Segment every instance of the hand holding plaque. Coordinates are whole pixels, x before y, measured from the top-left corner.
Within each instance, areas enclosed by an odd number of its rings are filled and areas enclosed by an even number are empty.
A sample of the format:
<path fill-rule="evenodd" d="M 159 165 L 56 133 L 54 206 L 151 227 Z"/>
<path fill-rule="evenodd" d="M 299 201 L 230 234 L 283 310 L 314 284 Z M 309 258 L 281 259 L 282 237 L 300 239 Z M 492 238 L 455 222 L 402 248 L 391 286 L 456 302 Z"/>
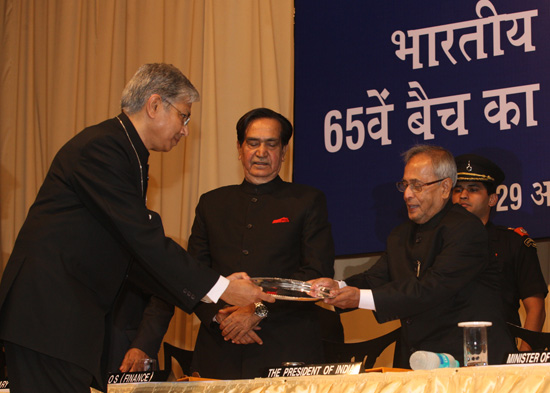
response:
<path fill-rule="evenodd" d="M 338 282 L 329 278 L 321 278 L 312 280 L 308 283 L 311 283 L 312 293 L 315 293 L 317 288 L 323 288 L 329 292 L 330 296 L 324 298 L 325 303 L 342 309 L 351 308 L 356 308 L 359 306 L 360 296 L 360 291 L 358 288 L 350 286 L 345 286 L 341 288 Z"/>
<path fill-rule="evenodd" d="M 334 291 L 336 291 L 340 288 L 338 282 L 330 278 L 325 277 L 307 281 L 311 286 L 311 291 L 314 297 L 317 291 L 320 290 L 323 292 L 333 293 L 331 296 L 325 296 L 325 298 L 334 298 Z"/>
<path fill-rule="evenodd" d="M 237 272 L 239 273 L 234 273 L 228 276 L 229 284 L 223 293 L 220 298 L 230 305 L 245 306 L 254 302 L 263 301 L 272 303 L 276 300 L 272 296 L 268 294 L 252 282 L 250 280 L 249 276 L 244 272 Z"/>

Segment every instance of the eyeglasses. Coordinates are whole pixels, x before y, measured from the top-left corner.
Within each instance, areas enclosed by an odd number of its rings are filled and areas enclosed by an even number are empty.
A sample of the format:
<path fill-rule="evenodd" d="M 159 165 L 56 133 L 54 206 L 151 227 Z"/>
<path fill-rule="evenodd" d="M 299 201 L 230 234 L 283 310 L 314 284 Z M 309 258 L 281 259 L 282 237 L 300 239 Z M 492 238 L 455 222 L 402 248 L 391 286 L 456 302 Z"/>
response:
<path fill-rule="evenodd" d="M 181 117 L 183 125 L 183 126 L 187 126 L 190 120 L 190 114 L 184 114 L 171 103 L 167 100 L 165 99 L 166 102 L 172 107 L 176 110 Z"/>
<path fill-rule="evenodd" d="M 399 182 L 395 183 L 397 188 L 400 192 L 405 192 L 406 188 L 410 186 L 412 191 L 416 193 L 418 193 L 422 192 L 423 188 L 430 185 L 440 182 L 447 178 L 444 178 L 430 182 L 427 183 L 417 182 L 408 183 L 407 181 L 403 180 Z"/>

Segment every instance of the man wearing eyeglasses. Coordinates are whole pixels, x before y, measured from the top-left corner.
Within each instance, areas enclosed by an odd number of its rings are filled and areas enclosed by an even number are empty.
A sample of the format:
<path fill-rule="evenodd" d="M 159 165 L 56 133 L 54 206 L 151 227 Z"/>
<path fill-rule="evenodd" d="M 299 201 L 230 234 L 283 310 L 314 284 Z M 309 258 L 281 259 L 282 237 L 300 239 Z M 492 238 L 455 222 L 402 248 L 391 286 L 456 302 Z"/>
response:
<path fill-rule="evenodd" d="M 147 163 L 150 150 L 167 152 L 188 134 L 187 124 L 192 103 L 198 100 L 199 94 L 189 81 L 176 67 L 166 64 L 146 64 L 139 69 L 124 89 L 121 102 L 122 114 L 85 129 L 69 141 L 57 154 L 24 223 L 4 272 L 0 286 L 0 339 L 4 341 L 11 392 L 69 392 L 89 392 L 92 385 L 106 391 L 106 363 L 109 332 L 114 304 L 126 279 L 190 313 L 201 300 L 217 302 L 220 298 L 228 303 L 243 306 L 259 300 L 274 302 L 273 297 L 263 293 L 260 288 L 252 284 L 245 273 L 235 273 L 224 277 L 191 258 L 187 252 L 165 235 L 160 216 L 146 207 Z"/>
<path fill-rule="evenodd" d="M 514 350 L 513 340 L 505 325 L 502 314 L 502 306 L 498 291 L 498 270 L 489 263 L 487 248 L 487 234 L 479 219 L 458 205 L 453 205 L 451 195 L 457 174 L 454 158 L 450 152 L 438 146 L 418 145 L 408 150 L 404 155 L 406 165 L 402 180 L 397 183 L 397 189 L 403 193 L 409 220 L 395 228 L 388 238 L 386 251 L 373 267 L 363 273 L 352 276 L 340 283 L 324 278 L 313 281 L 313 289 L 323 286 L 332 288 L 333 299 L 325 299 L 326 303 L 345 309 L 360 308 L 374 310 L 377 320 L 381 323 L 400 318 L 402 327 L 400 343 L 394 359 L 394 366 L 408 368 L 410 355 L 418 350 L 452 354 L 459 361 L 463 360 L 463 333 L 457 324 L 463 321 L 490 321 L 493 325 L 489 330 L 489 360 L 491 364 L 503 363 L 505 354 Z"/>
<path fill-rule="evenodd" d="M 546 282 L 542 273 L 537 253 L 536 244 L 523 228 L 511 228 L 495 225 L 489 220 L 492 208 L 498 201 L 497 187 L 501 184 L 505 177 L 504 172 L 492 161 L 484 157 L 473 154 L 466 154 L 456 157 L 458 173 L 457 184 L 453 191 L 453 202 L 459 204 L 477 216 L 484 224 L 489 235 L 490 258 L 496 260 L 502 272 L 502 283 L 501 290 L 506 321 L 521 327 L 519 312 L 520 298 L 526 311 L 524 327 L 534 331 L 541 331 L 545 320 L 545 298 L 548 291 Z M 531 347 L 526 342 L 522 342 L 519 348 L 522 351 L 530 351 Z"/>

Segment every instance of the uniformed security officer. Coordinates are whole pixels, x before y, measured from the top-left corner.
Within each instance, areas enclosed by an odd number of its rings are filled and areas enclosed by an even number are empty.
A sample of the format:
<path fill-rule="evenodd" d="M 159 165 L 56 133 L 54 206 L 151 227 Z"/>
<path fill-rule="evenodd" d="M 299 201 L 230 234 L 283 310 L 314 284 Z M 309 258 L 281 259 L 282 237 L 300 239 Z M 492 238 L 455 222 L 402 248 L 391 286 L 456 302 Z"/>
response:
<path fill-rule="evenodd" d="M 490 255 L 498 260 L 501 267 L 503 280 L 501 288 L 506 321 L 520 326 L 520 319 L 518 311 L 520 306 L 519 299 L 523 303 L 526 313 L 524 328 L 536 331 L 541 331 L 545 318 L 545 307 L 544 300 L 548 292 L 547 285 L 541 271 L 535 243 L 523 228 L 510 228 L 495 225 L 489 221 L 491 208 L 497 204 L 498 199 L 497 188 L 505 178 L 503 171 L 493 162 L 486 158 L 475 154 L 467 154 L 456 157 L 457 171 L 457 184 L 453 191 L 453 202 L 459 204 L 480 218 L 485 225 L 489 236 Z M 520 351 L 527 351 L 532 350 L 527 343 L 521 342 Z"/>

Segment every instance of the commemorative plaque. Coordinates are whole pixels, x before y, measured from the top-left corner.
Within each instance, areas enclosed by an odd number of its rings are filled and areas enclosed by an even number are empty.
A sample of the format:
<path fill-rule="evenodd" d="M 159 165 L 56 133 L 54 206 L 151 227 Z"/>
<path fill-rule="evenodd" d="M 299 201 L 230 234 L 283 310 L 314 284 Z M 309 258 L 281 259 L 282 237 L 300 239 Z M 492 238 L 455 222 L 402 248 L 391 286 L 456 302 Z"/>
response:
<path fill-rule="evenodd" d="M 321 287 L 313 292 L 310 283 L 303 281 L 291 279 L 267 277 L 258 277 L 250 279 L 253 283 L 261 287 L 265 293 L 271 294 L 275 298 L 279 300 L 302 301 L 318 301 L 318 300 L 331 297 L 329 288 L 325 288 Z"/>

